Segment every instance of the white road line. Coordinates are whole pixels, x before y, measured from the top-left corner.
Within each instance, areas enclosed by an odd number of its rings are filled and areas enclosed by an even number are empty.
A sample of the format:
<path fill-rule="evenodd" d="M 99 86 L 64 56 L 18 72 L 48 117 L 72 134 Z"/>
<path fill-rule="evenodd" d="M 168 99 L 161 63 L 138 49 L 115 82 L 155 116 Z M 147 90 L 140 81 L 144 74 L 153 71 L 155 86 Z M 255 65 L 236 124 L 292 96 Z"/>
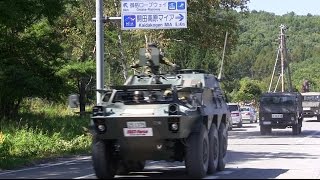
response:
<path fill-rule="evenodd" d="M 212 176 L 207 176 L 204 178 L 202 179 L 218 179 L 220 177 L 218 176 L 210 175 Z"/>
<path fill-rule="evenodd" d="M 74 178 L 72 179 L 83 179 L 93 176 L 95 176 L 95 174 L 91 174 L 87 175 Z"/>
<path fill-rule="evenodd" d="M 233 173 L 235 171 L 231 171 L 225 170 L 226 171 L 221 171 L 216 174 L 218 175 L 227 175 Z"/>
<path fill-rule="evenodd" d="M 0 175 L 8 174 L 13 173 L 25 171 L 31 170 L 44 168 L 56 166 L 69 163 L 82 160 L 90 159 L 92 157 L 84 157 L 82 158 L 81 158 L 73 160 L 63 162 L 59 163 L 52 164 L 46 163 L 48 164 L 42 164 L 37 167 L 28 168 L 17 170 L 12 170 L 0 173 Z"/>

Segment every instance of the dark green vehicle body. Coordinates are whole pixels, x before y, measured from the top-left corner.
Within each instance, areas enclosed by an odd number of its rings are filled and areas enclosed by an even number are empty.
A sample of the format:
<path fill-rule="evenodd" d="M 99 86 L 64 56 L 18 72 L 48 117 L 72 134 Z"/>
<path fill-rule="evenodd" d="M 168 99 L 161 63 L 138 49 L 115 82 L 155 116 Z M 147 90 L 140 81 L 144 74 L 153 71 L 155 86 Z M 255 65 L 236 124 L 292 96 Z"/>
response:
<path fill-rule="evenodd" d="M 225 159 L 227 148 L 227 131 L 230 118 L 230 112 L 228 108 L 218 81 L 216 77 L 201 70 L 184 69 L 172 74 L 150 75 L 133 75 L 122 86 L 113 86 L 108 90 L 104 91 L 103 103 L 94 106 L 93 111 L 91 125 L 92 133 L 94 138 L 93 143 L 93 163 L 96 174 L 98 178 L 112 178 L 114 175 L 123 173 L 118 169 L 125 169 L 126 172 L 142 170 L 146 160 L 185 161 L 188 173 L 193 177 L 202 178 L 208 173 L 212 173 L 218 170 L 223 170 L 225 166 Z M 138 103 L 133 97 L 138 93 L 143 95 Z"/>
<path fill-rule="evenodd" d="M 279 129 L 292 128 L 292 133 L 295 135 L 301 133 L 302 123 L 303 119 L 302 96 L 299 92 L 270 92 L 269 93 L 265 93 L 260 97 L 259 116 L 260 121 L 259 123 L 260 127 L 260 131 L 262 135 L 269 133 L 271 133 L 272 129 Z"/>

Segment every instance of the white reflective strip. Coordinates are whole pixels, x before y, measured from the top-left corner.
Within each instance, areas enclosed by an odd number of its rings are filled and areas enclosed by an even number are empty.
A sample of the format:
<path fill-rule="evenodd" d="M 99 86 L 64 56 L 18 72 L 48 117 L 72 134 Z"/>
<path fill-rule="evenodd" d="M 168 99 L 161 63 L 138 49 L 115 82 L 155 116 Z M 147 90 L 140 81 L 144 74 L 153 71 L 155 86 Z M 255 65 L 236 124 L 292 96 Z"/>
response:
<path fill-rule="evenodd" d="M 74 178 L 72 179 L 83 179 L 93 176 L 95 177 L 95 174 L 91 174 L 87 175 Z"/>
<path fill-rule="evenodd" d="M 1 175 L 13 173 L 25 171 L 31 170 L 44 168 L 56 166 L 69 163 L 82 160 L 90 159 L 92 157 L 85 157 L 81 158 L 74 160 L 67 161 L 59 163 L 53 164 L 46 163 L 48 164 L 42 164 L 37 167 L 28 168 L 17 170 L 8 171 L 1 173 L 0 174 Z"/>

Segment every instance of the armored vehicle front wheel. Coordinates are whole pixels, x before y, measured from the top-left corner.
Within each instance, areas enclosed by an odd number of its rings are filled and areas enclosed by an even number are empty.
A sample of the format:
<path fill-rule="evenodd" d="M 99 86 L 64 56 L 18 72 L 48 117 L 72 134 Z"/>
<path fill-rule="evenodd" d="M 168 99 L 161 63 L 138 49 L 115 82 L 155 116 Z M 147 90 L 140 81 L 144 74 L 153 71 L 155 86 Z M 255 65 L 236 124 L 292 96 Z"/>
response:
<path fill-rule="evenodd" d="M 116 165 L 115 161 L 112 157 L 112 151 L 111 144 L 102 140 L 100 140 L 95 138 L 93 139 L 92 148 L 92 155 L 93 167 L 97 178 L 102 179 L 107 179 L 114 178 L 116 170 Z"/>
<path fill-rule="evenodd" d="M 200 130 L 199 132 L 191 133 L 187 139 L 186 151 L 185 164 L 188 174 L 194 178 L 202 178 L 206 176 L 208 168 L 209 158 L 209 141 L 207 128 L 202 124 L 201 125 Z"/>
<path fill-rule="evenodd" d="M 221 123 L 218 131 L 219 141 L 219 152 L 218 165 L 217 170 L 220 171 L 224 170 L 225 169 L 226 161 L 227 150 L 228 142 L 228 132 L 225 124 L 223 123 Z"/>
<path fill-rule="evenodd" d="M 212 124 L 209 133 L 209 155 L 208 172 L 206 173 L 211 174 L 212 174 L 216 172 L 218 164 L 219 150 L 219 139 L 217 126 L 213 123 Z"/>

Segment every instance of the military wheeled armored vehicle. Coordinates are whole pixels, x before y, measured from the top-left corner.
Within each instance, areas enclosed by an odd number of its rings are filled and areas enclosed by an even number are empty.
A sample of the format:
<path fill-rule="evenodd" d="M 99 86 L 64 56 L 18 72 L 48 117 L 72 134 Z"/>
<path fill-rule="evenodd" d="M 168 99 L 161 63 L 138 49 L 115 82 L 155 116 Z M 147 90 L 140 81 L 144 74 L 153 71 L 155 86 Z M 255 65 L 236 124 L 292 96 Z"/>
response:
<path fill-rule="evenodd" d="M 169 162 L 176 161 L 184 162 L 188 175 L 194 178 L 202 178 L 209 174 L 224 170 L 226 163 L 226 157 L 228 141 L 228 126 L 230 119 L 230 112 L 227 106 L 226 101 L 218 80 L 215 76 L 202 70 L 192 69 L 181 69 L 171 73 L 146 75 L 142 73 L 130 76 L 123 85 L 111 86 L 110 89 L 100 90 L 104 94 L 101 103 L 94 106 L 91 121 L 91 128 L 93 137 L 92 148 L 92 155 L 93 165 L 95 173 L 98 178 L 112 178 L 118 174 L 126 174 L 133 171 L 142 171 L 147 160 L 165 160 Z"/>
<path fill-rule="evenodd" d="M 272 129 L 279 129 L 292 128 L 292 134 L 295 135 L 300 134 L 301 132 L 303 118 L 302 97 L 301 93 L 295 92 L 269 92 L 265 93 L 260 97 L 259 118 L 260 131 L 262 135 L 268 134 L 272 132 Z"/>

